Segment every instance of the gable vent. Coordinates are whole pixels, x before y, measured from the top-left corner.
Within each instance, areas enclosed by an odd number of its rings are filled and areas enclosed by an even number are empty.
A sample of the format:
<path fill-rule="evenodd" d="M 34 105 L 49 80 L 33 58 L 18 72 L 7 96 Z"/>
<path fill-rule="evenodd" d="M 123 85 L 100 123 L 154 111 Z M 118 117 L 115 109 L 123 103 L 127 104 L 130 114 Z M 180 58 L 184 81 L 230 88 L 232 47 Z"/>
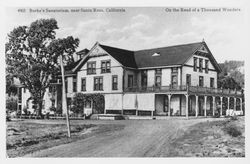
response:
<path fill-rule="evenodd" d="M 158 52 L 156 53 L 155 53 L 152 55 L 153 57 L 158 56 L 160 56 L 160 53 Z"/>

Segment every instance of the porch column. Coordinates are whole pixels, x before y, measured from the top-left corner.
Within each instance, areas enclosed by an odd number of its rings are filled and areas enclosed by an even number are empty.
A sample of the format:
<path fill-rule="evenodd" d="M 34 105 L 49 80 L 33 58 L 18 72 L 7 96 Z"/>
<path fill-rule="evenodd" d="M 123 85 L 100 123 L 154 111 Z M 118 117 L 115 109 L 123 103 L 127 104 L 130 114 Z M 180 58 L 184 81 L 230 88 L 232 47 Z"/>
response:
<path fill-rule="evenodd" d="M 212 99 L 213 103 L 212 102 L 213 105 L 213 116 L 215 116 L 215 97 L 214 96 L 212 97 L 213 101 Z"/>
<path fill-rule="evenodd" d="M 151 111 L 151 115 L 153 118 L 153 111 Z"/>
<path fill-rule="evenodd" d="M 206 109 L 207 100 L 207 96 L 204 96 L 204 116 L 206 117 L 207 116 Z"/>
<path fill-rule="evenodd" d="M 228 111 L 230 108 L 230 97 L 228 97 Z"/>
<path fill-rule="evenodd" d="M 196 104 L 195 109 L 196 113 L 196 117 L 198 117 L 198 97 L 199 96 L 195 95 L 196 99 Z"/>
<path fill-rule="evenodd" d="M 136 116 L 138 116 L 138 110 L 136 108 Z"/>
<path fill-rule="evenodd" d="M 223 101 L 223 97 L 220 97 L 221 104 L 220 115 L 221 117 L 222 115 L 222 107 Z"/>
<path fill-rule="evenodd" d="M 189 115 L 188 110 L 188 99 L 189 95 L 188 94 L 184 95 L 186 96 L 186 118 L 188 118 L 188 113 Z"/>
<path fill-rule="evenodd" d="M 168 114 L 169 118 L 170 116 L 171 112 L 170 114 L 171 106 L 171 94 L 166 95 L 168 96 Z"/>
<path fill-rule="evenodd" d="M 234 111 L 236 111 L 236 98 L 234 98 Z"/>

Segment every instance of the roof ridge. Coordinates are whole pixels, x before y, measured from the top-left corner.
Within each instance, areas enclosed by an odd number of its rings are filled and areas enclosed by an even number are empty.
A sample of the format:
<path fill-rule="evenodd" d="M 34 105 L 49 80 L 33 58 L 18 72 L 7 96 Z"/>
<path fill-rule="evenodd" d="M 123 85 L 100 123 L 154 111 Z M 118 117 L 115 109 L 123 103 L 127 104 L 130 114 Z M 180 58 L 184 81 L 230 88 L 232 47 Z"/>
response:
<path fill-rule="evenodd" d="M 122 50 L 126 51 L 135 52 L 135 51 L 125 49 L 114 47 L 101 44 L 98 45 L 103 46 L 105 46 L 111 48 Z"/>
<path fill-rule="evenodd" d="M 196 42 L 192 43 L 183 44 L 168 46 L 162 47 L 152 48 L 148 49 L 144 49 L 133 51 L 135 52 L 149 50 L 160 49 L 164 48 L 168 48 L 181 46 L 185 46 L 193 44 L 197 44 L 200 43 L 200 44 L 204 42 Z"/>

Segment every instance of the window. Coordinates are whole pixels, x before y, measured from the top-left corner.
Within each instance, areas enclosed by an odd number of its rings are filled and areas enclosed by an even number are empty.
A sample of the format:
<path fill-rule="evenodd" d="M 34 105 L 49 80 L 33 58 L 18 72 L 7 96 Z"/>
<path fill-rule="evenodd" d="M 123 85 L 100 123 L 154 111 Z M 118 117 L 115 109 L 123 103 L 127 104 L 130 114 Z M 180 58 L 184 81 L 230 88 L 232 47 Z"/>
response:
<path fill-rule="evenodd" d="M 156 87 L 160 87 L 161 85 L 161 78 L 162 70 L 160 69 L 156 69 L 155 72 L 155 85 Z"/>
<path fill-rule="evenodd" d="M 147 87 L 147 70 L 143 70 L 141 73 L 141 86 L 143 87 Z"/>
<path fill-rule="evenodd" d="M 214 88 L 214 78 L 210 78 L 210 87 L 213 88 Z"/>
<path fill-rule="evenodd" d="M 52 105 L 50 106 L 55 107 L 55 100 L 53 98 L 51 101 Z"/>
<path fill-rule="evenodd" d="M 26 88 L 24 88 L 24 93 L 26 93 Z"/>
<path fill-rule="evenodd" d="M 194 69 L 192 70 L 197 71 L 197 58 L 196 57 L 192 58 L 194 59 L 194 68 L 193 66 Z"/>
<path fill-rule="evenodd" d="M 128 87 L 131 88 L 133 87 L 133 75 L 128 75 Z"/>
<path fill-rule="evenodd" d="M 199 86 L 202 87 L 204 86 L 204 80 L 203 76 L 199 76 Z"/>
<path fill-rule="evenodd" d="M 172 77 L 171 82 L 172 86 L 176 87 L 178 84 L 177 75 L 172 75 Z"/>
<path fill-rule="evenodd" d="M 77 92 L 77 80 L 76 76 L 73 76 L 73 92 Z"/>
<path fill-rule="evenodd" d="M 70 110 L 71 107 L 72 99 L 71 98 L 67 98 L 66 101 L 67 101 L 67 105 Z"/>
<path fill-rule="evenodd" d="M 88 62 L 87 65 L 87 74 L 96 74 L 96 62 Z"/>
<path fill-rule="evenodd" d="M 188 74 L 186 76 L 186 84 L 187 86 L 191 86 L 191 76 L 192 75 Z"/>
<path fill-rule="evenodd" d="M 22 101 L 22 88 L 18 88 L 18 103 L 21 103 Z"/>
<path fill-rule="evenodd" d="M 208 60 L 205 60 L 205 73 L 208 73 L 208 69 L 209 71 L 208 66 Z"/>
<path fill-rule="evenodd" d="M 110 73 L 111 72 L 110 69 L 110 60 L 106 60 L 108 61 L 101 61 L 101 73 Z"/>
<path fill-rule="evenodd" d="M 90 102 L 89 100 L 85 102 L 84 107 L 87 108 L 91 108 L 91 100 Z"/>
<path fill-rule="evenodd" d="M 178 73 L 178 69 L 179 68 L 176 67 L 172 68 L 172 73 Z"/>
<path fill-rule="evenodd" d="M 112 78 L 112 90 L 117 90 L 118 88 L 118 76 L 117 75 L 113 75 Z"/>
<path fill-rule="evenodd" d="M 82 78 L 81 81 L 81 91 L 86 91 L 86 78 Z"/>
<path fill-rule="evenodd" d="M 199 72 L 202 72 L 203 66 L 203 59 L 199 59 Z"/>
<path fill-rule="evenodd" d="M 65 80 L 65 91 L 67 94 L 68 90 L 68 82 L 66 78 Z"/>
<path fill-rule="evenodd" d="M 103 77 L 94 77 L 94 89 L 95 91 L 99 90 L 103 90 Z"/>
<path fill-rule="evenodd" d="M 156 76 L 155 86 L 158 87 L 162 86 L 161 85 L 161 76 Z"/>

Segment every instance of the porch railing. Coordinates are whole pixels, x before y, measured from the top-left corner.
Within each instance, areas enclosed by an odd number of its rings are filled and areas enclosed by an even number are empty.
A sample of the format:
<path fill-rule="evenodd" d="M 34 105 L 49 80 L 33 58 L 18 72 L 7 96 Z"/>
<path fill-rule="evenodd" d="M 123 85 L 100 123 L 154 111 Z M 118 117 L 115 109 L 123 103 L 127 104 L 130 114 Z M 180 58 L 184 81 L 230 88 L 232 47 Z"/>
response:
<path fill-rule="evenodd" d="M 126 88 L 124 91 L 127 92 L 163 92 L 169 92 L 182 91 L 186 91 L 194 93 L 198 93 L 215 94 L 232 95 L 242 95 L 242 91 L 236 90 L 225 89 L 215 88 L 204 87 L 194 86 L 189 86 L 183 85 L 177 86 L 173 86 L 169 85 L 171 86 L 160 86 L 142 87 L 137 87 L 135 86 Z"/>

